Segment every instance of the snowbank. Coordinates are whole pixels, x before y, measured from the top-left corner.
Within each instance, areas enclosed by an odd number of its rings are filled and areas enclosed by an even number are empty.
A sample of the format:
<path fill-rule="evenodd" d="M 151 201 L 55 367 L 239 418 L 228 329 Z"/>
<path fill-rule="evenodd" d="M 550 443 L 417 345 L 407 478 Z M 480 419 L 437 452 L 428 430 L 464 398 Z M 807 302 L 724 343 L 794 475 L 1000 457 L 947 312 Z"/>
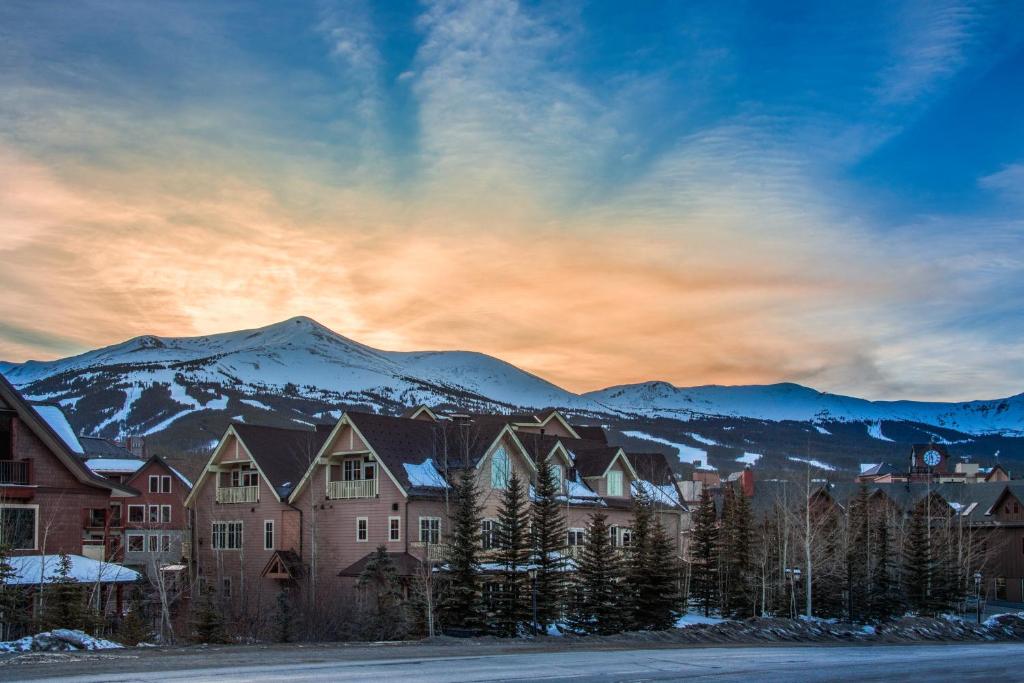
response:
<path fill-rule="evenodd" d="M 80 630 L 61 629 L 54 630 L 24 637 L 14 641 L 0 642 L 0 651 L 5 653 L 18 652 L 44 651 L 48 652 L 61 651 L 92 650 L 119 649 L 125 646 L 115 642 L 91 636 Z"/>
<path fill-rule="evenodd" d="M 78 555 L 69 555 L 70 566 L 70 578 L 79 583 L 134 583 L 142 577 L 140 573 L 117 564 L 98 561 Z M 60 562 L 60 555 L 11 556 L 8 560 L 14 571 L 11 577 L 5 582 L 9 585 L 28 585 L 52 581 L 56 578 Z"/>

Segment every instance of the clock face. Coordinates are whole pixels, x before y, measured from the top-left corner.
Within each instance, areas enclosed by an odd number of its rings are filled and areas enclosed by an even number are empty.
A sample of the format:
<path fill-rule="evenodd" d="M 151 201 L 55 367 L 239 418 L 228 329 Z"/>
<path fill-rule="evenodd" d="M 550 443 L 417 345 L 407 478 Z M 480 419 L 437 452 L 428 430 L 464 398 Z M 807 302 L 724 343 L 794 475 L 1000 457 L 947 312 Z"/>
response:
<path fill-rule="evenodd" d="M 924 453 L 923 458 L 926 465 L 933 467 L 939 464 L 941 460 L 941 456 L 939 452 L 933 449 Z"/>

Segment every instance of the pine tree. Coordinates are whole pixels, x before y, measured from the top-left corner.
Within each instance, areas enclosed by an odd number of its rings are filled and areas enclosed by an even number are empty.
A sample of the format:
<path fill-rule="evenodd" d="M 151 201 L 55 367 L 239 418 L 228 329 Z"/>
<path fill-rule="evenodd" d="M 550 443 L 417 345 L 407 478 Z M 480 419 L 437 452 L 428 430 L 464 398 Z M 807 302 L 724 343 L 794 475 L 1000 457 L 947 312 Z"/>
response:
<path fill-rule="evenodd" d="M 81 629 L 89 627 L 88 611 L 85 604 L 85 595 L 81 585 L 72 575 L 72 563 L 68 554 L 60 553 L 56 571 L 49 580 L 46 589 L 46 599 L 43 620 L 46 629 L 64 628 L 71 629 Z"/>
<path fill-rule="evenodd" d="M 869 615 L 873 621 L 887 621 L 902 612 L 903 602 L 898 586 L 888 519 L 883 513 L 880 517 L 875 534 L 876 549 L 874 565 L 870 580 Z"/>
<path fill-rule="evenodd" d="M 282 587 L 277 596 L 273 623 L 274 629 L 274 638 L 276 642 L 283 643 L 287 643 L 293 640 L 295 633 L 295 616 L 291 599 L 286 590 Z"/>
<path fill-rule="evenodd" d="M 679 570 L 675 546 L 660 521 L 655 519 L 651 528 L 648 558 L 648 577 L 645 587 L 640 593 L 638 603 L 642 606 L 645 617 L 642 627 L 651 630 L 664 630 L 673 626 L 679 614 L 678 608 L 680 601 L 678 586 Z"/>
<path fill-rule="evenodd" d="M 0 640 L 9 640 L 27 621 L 27 612 L 19 608 L 24 594 L 19 586 L 15 585 L 13 580 L 17 573 L 10 561 L 10 548 L 6 546 L 0 546 Z"/>
<path fill-rule="evenodd" d="M 862 621 L 868 616 L 869 608 L 871 558 L 870 553 L 871 540 L 870 513 L 868 490 L 866 486 L 862 485 L 856 497 L 851 504 L 848 519 L 846 566 L 847 611 L 850 621 Z"/>
<path fill-rule="evenodd" d="M 638 490 L 634 498 L 630 533 L 631 541 L 625 561 L 624 576 L 620 593 L 623 603 L 627 630 L 646 630 L 653 602 L 657 601 L 657 596 L 651 595 L 647 564 L 650 560 L 652 512 L 650 501 L 643 490 Z"/>
<path fill-rule="evenodd" d="M 621 574 L 620 563 L 610 543 L 607 516 L 599 512 L 592 513 L 583 552 L 577 563 L 575 590 L 577 595 L 570 623 L 576 630 L 594 634 L 611 634 L 619 632 L 624 628 L 619 592 Z"/>
<path fill-rule="evenodd" d="M 128 645 L 136 645 L 141 642 L 149 641 L 153 635 L 152 629 L 144 613 L 141 596 L 141 591 L 139 587 L 135 587 L 132 591 L 128 610 L 117 631 L 117 638 L 119 642 Z"/>
<path fill-rule="evenodd" d="M 202 643 L 224 643 L 228 641 L 222 611 L 216 603 L 213 587 L 206 587 L 200 590 L 200 597 L 194 607 L 192 624 L 193 636 L 196 641 Z"/>
<path fill-rule="evenodd" d="M 928 534 L 925 505 L 922 501 L 913 511 L 905 541 L 904 554 L 903 583 L 909 606 L 920 614 L 928 614 L 930 609 L 929 595 L 933 577 L 932 554 Z"/>
<path fill-rule="evenodd" d="M 706 486 L 701 491 L 701 500 L 694 516 L 690 547 L 691 575 L 691 585 L 690 592 L 694 602 L 703 609 L 705 616 L 709 616 L 712 606 L 716 605 L 719 594 L 717 570 L 718 558 L 718 539 L 717 516 L 714 503 Z"/>
<path fill-rule="evenodd" d="M 531 509 L 532 535 L 532 562 L 536 569 L 535 589 L 538 621 L 543 633 L 561 617 L 566 587 L 566 577 L 564 551 L 567 542 L 566 523 L 563 509 L 559 501 L 560 490 L 550 467 L 540 466 L 534 500 Z"/>
<path fill-rule="evenodd" d="M 497 547 L 494 560 L 502 569 L 502 582 L 496 605 L 494 629 L 498 634 L 510 637 L 518 635 L 522 627 L 532 622 L 531 588 L 527 571 L 530 555 L 529 513 L 524 486 L 517 473 L 513 471 L 507 482 L 498 513 Z"/>
<path fill-rule="evenodd" d="M 745 618 L 753 615 L 752 592 L 752 515 L 749 501 L 740 490 L 730 495 L 722 530 L 723 564 L 727 577 L 727 591 L 723 597 L 724 613 L 734 618 Z"/>
<path fill-rule="evenodd" d="M 387 552 L 386 546 L 380 545 L 369 558 L 357 581 L 357 586 L 369 601 L 370 617 L 365 635 L 375 640 L 389 640 L 404 637 L 407 627 L 402 603 L 400 583 L 395 566 Z"/>
<path fill-rule="evenodd" d="M 452 528 L 452 540 L 449 563 L 448 584 L 440 609 L 444 626 L 471 629 L 482 629 L 485 624 L 483 616 L 482 601 L 478 577 L 480 570 L 479 564 L 481 517 L 482 510 L 473 470 L 469 469 L 462 472 L 454 492 L 455 506 Z"/>

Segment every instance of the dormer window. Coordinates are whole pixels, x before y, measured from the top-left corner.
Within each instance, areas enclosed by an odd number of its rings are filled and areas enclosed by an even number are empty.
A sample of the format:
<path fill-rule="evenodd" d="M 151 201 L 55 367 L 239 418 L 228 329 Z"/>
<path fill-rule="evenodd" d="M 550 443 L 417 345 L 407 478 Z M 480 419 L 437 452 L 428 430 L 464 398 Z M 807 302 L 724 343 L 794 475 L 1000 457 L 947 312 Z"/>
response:
<path fill-rule="evenodd" d="M 623 480 L 622 471 L 614 470 L 607 474 L 607 494 L 610 496 L 617 496 L 621 497 L 623 494 Z"/>
<path fill-rule="evenodd" d="M 563 491 L 563 470 L 561 466 L 557 464 L 551 464 L 549 468 L 553 482 L 554 482 L 556 491 Z"/>
<path fill-rule="evenodd" d="M 510 463 L 508 454 L 504 448 L 500 447 L 493 453 L 491 464 L 491 486 L 495 489 L 503 489 L 507 488 L 510 475 Z"/>

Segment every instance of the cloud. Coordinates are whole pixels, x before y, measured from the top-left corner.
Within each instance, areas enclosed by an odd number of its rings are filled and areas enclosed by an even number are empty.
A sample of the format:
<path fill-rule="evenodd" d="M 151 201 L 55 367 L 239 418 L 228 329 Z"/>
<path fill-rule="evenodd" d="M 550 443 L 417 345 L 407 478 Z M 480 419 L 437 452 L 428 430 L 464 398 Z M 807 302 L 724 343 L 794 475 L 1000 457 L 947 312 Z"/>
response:
<path fill-rule="evenodd" d="M 1018 203 L 1024 201 L 1024 163 L 1014 163 L 1005 166 L 995 173 L 983 177 L 977 182 L 981 188 L 991 191 L 1012 202 Z"/>

